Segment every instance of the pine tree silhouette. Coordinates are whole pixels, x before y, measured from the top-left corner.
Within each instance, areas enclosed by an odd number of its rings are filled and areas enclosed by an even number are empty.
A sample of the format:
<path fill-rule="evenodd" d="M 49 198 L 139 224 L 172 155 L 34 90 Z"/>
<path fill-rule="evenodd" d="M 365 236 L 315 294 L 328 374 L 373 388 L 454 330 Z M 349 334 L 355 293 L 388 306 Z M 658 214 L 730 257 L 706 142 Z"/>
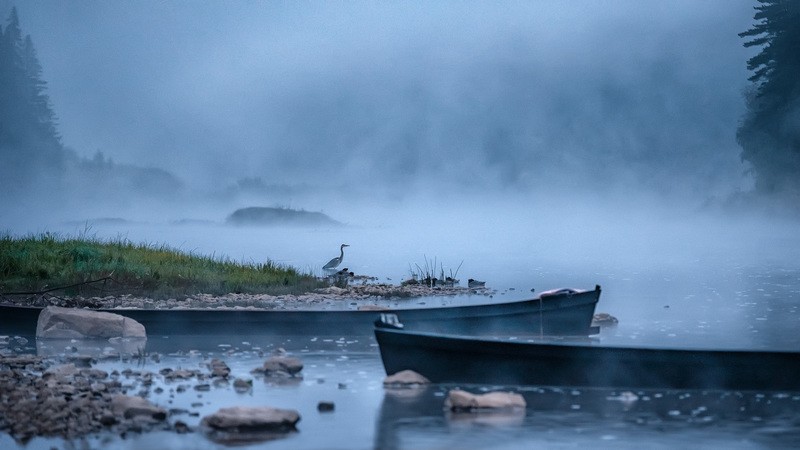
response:
<path fill-rule="evenodd" d="M 754 74 L 748 79 L 754 83 L 747 95 L 748 110 L 737 132 L 737 139 L 742 147 L 742 158 L 752 164 L 756 181 L 757 190 L 764 193 L 786 195 L 795 201 L 800 200 L 800 0 L 760 0 L 753 18 L 757 21 L 753 27 L 738 36 L 750 39 L 744 43 L 745 47 L 761 47 L 761 51 L 747 62 L 747 66 Z"/>

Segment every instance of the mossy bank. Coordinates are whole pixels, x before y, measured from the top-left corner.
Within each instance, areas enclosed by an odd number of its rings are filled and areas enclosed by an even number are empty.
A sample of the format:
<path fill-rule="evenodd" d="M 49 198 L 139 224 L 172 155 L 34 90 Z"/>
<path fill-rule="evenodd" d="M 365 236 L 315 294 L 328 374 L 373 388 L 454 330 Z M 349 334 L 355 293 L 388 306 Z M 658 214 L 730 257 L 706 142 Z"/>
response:
<path fill-rule="evenodd" d="M 293 268 L 280 265 L 268 260 L 262 263 L 239 263 L 226 258 L 209 257 L 180 251 L 164 245 L 137 243 L 124 239 L 108 240 L 80 237 L 74 238 L 45 233 L 38 235 L 17 237 L 7 234 L 0 236 L 0 294 L 26 293 L 31 295 L 48 291 L 55 295 L 72 296 L 137 295 L 156 299 L 182 297 L 198 294 L 224 295 L 231 293 L 262 294 L 298 294 L 312 291 L 326 285 L 310 274 L 302 273 Z"/>

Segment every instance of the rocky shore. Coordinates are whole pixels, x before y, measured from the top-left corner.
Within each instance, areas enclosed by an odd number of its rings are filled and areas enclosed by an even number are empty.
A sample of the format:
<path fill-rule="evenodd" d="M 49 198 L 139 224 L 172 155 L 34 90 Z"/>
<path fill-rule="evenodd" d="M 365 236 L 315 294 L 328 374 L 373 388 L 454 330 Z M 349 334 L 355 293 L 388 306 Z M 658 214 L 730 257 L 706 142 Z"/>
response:
<path fill-rule="evenodd" d="M 6 432 L 22 445 L 34 437 L 59 437 L 70 440 L 94 433 L 109 432 L 124 437 L 128 434 L 158 430 L 185 433 L 197 431 L 207 434 L 210 439 L 221 442 L 246 439 L 259 440 L 260 433 L 266 433 L 265 438 L 276 438 L 275 433 L 292 432 L 300 418 L 297 411 L 265 407 L 255 408 L 226 408 L 202 418 L 200 430 L 194 430 L 179 416 L 200 414 L 180 409 L 167 409 L 148 400 L 151 390 L 162 393 L 165 387 L 170 390 L 170 397 L 195 394 L 231 384 L 237 392 L 246 392 L 252 388 L 252 378 L 232 377 L 230 369 L 224 361 L 216 358 L 205 364 L 205 370 L 164 367 L 156 372 L 126 368 L 109 372 L 92 367 L 92 358 L 71 358 L 69 363 L 63 358 L 46 358 L 30 355 L 0 356 L 0 432 Z M 302 379 L 299 373 L 304 365 L 297 359 L 280 354 L 265 359 L 262 366 L 253 369 L 250 375 L 261 378 L 283 380 L 293 378 Z"/>
<path fill-rule="evenodd" d="M 237 394 L 246 395 L 252 391 L 254 378 L 275 386 L 302 382 L 303 361 L 278 349 L 269 356 L 264 355 L 262 364 L 251 369 L 247 375 L 237 374 L 220 358 L 205 359 L 199 368 L 188 368 L 162 366 L 150 371 L 139 365 L 106 371 L 93 367 L 98 361 L 90 357 L 65 356 L 48 358 L 29 355 L 0 356 L 0 433 L 8 433 L 19 445 L 25 445 L 35 437 L 58 438 L 71 442 L 90 436 L 115 435 L 122 439 L 138 434 L 158 431 L 180 434 L 195 433 L 217 444 L 237 445 L 285 438 L 297 432 L 301 416 L 297 410 L 263 405 L 224 406 L 201 415 L 199 408 L 205 404 L 197 399 L 212 390 L 232 387 Z M 518 394 L 500 392 L 484 394 L 471 394 L 455 388 L 443 401 L 443 411 L 474 412 L 492 410 L 525 409 L 525 403 Z M 410 370 L 384 379 L 384 389 L 393 392 L 421 390 L 431 382 Z M 316 408 L 319 414 L 332 414 L 336 409 L 333 401 L 320 400 Z M 190 409 L 172 406 L 173 400 L 178 404 L 192 404 Z M 157 360 L 156 355 L 148 355 L 149 359 Z"/>
<path fill-rule="evenodd" d="M 365 283 L 343 287 L 332 286 L 309 293 L 297 295 L 238 294 L 234 293 L 220 296 L 205 294 L 198 294 L 180 299 L 175 298 L 160 300 L 132 295 L 125 295 L 98 297 L 67 297 L 41 296 L 34 298 L 0 299 L 0 301 L 10 302 L 18 305 L 78 307 L 113 309 L 210 309 L 219 308 L 283 310 L 288 309 L 344 309 L 390 300 L 400 301 L 422 297 L 472 295 L 492 297 L 497 291 L 482 287 L 474 288 L 454 286 L 397 285 L 378 283 Z"/>
<path fill-rule="evenodd" d="M 71 439 L 106 429 L 122 434 L 132 431 L 140 432 L 157 427 L 161 429 L 176 429 L 180 424 L 166 422 L 168 411 L 151 404 L 141 397 L 130 397 L 125 393 L 133 388 L 128 376 L 117 373 L 112 374 L 89 367 L 78 367 L 73 363 L 57 365 L 40 357 L 32 356 L 0 357 L 0 430 L 8 433 L 19 442 L 24 443 L 36 436 L 55 436 Z"/>

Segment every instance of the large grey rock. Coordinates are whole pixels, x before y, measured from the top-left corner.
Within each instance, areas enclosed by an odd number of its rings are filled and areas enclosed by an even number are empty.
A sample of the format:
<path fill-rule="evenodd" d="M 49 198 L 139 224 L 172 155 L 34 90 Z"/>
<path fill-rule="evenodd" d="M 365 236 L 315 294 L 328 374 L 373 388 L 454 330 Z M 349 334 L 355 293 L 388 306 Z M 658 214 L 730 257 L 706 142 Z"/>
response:
<path fill-rule="evenodd" d="M 526 403 L 524 399 L 520 394 L 509 392 L 491 392 L 484 394 L 474 394 L 458 389 L 454 389 L 449 392 L 445 404 L 445 408 L 454 411 L 467 411 L 489 409 L 507 409 L 526 408 Z"/>
<path fill-rule="evenodd" d="M 295 425 L 300 419 L 299 413 L 294 410 L 282 409 L 267 407 L 229 407 L 220 409 L 215 413 L 205 417 L 201 420 L 201 425 L 217 430 L 222 430 L 230 432 L 243 431 L 251 432 L 258 431 L 290 431 L 295 429 Z"/>
<path fill-rule="evenodd" d="M 145 328 L 141 323 L 118 314 L 74 308 L 65 308 L 54 306 L 47 306 L 39 315 L 36 334 L 37 338 L 74 339 L 99 338 L 107 339 L 116 337 L 131 338 L 146 338 Z"/>

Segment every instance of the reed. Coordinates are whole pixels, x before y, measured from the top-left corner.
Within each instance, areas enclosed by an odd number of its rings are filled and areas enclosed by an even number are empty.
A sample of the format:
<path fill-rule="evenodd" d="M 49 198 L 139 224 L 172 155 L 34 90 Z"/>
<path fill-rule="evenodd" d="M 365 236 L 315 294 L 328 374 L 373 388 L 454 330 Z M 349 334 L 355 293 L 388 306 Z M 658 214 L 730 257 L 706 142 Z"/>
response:
<path fill-rule="evenodd" d="M 424 255 L 424 268 L 415 262 L 414 267 L 409 264 L 410 279 L 404 281 L 403 284 L 419 284 L 431 287 L 438 286 L 451 286 L 456 285 L 460 282 L 457 278 L 458 272 L 463 264 L 463 260 L 458 266 L 455 271 L 449 268 L 449 275 L 446 274 L 445 269 L 442 263 L 438 262 L 436 257 L 429 259 Z"/>

